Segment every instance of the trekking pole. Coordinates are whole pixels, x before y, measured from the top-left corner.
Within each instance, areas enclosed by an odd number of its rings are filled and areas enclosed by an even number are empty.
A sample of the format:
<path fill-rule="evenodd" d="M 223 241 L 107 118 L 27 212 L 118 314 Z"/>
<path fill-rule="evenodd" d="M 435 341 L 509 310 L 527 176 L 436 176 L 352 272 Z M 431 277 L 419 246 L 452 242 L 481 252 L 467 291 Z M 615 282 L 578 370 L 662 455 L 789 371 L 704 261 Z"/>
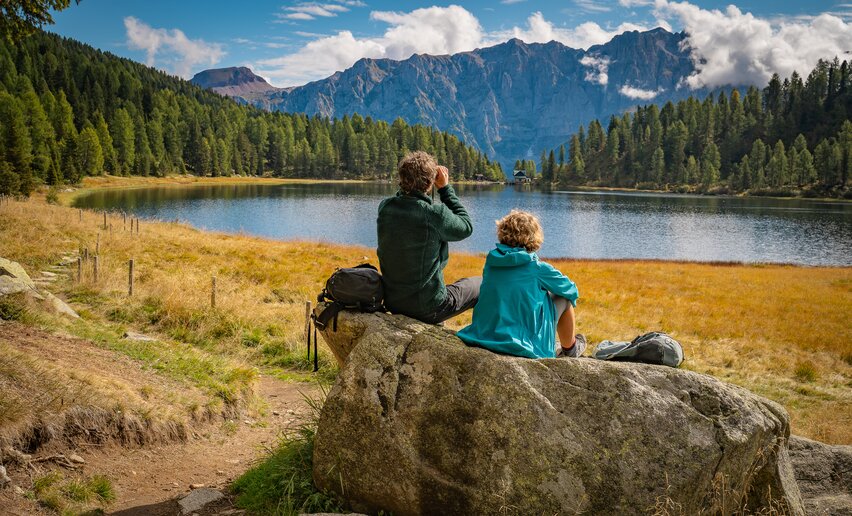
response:
<path fill-rule="evenodd" d="M 318 370 L 318 362 L 317 339 L 317 331 L 315 323 L 313 329 L 314 337 L 314 365 L 313 372 L 317 372 Z"/>

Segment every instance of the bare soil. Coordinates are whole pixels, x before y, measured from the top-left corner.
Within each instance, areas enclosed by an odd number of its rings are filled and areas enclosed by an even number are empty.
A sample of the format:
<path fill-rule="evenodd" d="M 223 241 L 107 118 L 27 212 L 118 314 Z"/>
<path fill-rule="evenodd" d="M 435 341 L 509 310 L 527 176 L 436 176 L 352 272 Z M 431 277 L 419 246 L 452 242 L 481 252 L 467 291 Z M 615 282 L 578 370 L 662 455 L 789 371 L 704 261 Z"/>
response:
<path fill-rule="evenodd" d="M 86 461 L 75 472 L 51 462 L 36 462 L 27 467 L 9 467 L 13 484 L 27 491 L 32 485 L 32 480 L 56 468 L 68 476 L 104 474 L 112 481 L 117 499 L 106 509 L 109 514 L 159 516 L 181 514 L 176 501 L 188 493 L 191 485 L 226 489 L 229 484 L 276 444 L 280 434 L 293 427 L 310 412 L 303 396 L 317 396 L 319 389 L 311 384 L 286 382 L 267 376 L 260 376 L 255 391 L 265 406 L 256 414 L 232 420 L 220 420 L 191 426 L 188 441 L 129 448 L 117 444 L 97 445 L 65 445 L 55 442 L 34 454 L 35 459 L 57 454 L 79 454 Z M 155 385 L 159 388 L 183 388 L 149 370 L 142 368 L 132 360 L 95 346 L 84 340 L 53 334 L 21 325 L 5 323 L 0 326 L 0 339 L 29 354 L 43 356 L 52 348 L 51 360 L 74 366 L 125 387 L 129 385 Z M 52 514 L 15 492 L 11 486 L 0 490 L 0 515 Z M 236 514 L 240 512 L 232 508 L 230 497 L 206 509 L 205 514 Z"/>

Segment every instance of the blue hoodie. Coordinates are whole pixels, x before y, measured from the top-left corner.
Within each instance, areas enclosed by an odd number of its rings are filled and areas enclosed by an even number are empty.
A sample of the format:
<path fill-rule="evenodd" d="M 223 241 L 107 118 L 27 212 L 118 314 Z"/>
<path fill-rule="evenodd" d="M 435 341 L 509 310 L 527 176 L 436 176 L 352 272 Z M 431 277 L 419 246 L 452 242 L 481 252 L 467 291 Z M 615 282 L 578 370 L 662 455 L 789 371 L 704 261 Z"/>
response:
<path fill-rule="evenodd" d="M 458 337 L 467 344 L 482 347 L 495 352 L 531 358 L 544 358 L 555 357 L 555 307 L 548 293 L 568 299 L 574 307 L 579 296 L 575 283 L 548 263 L 540 261 L 537 255 L 522 248 L 514 248 L 498 243 L 496 248 L 489 253 L 486 259 L 479 299 L 474 309 L 472 323 L 458 332 Z"/>

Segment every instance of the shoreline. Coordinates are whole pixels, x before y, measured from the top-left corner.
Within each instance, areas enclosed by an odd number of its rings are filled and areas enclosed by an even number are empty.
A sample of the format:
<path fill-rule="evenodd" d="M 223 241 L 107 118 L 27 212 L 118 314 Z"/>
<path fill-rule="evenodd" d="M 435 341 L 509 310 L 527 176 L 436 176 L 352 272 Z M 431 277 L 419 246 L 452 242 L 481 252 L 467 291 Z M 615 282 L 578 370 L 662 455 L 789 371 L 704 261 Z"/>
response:
<path fill-rule="evenodd" d="M 573 185 L 564 189 L 552 189 L 553 192 L 568 193 L 587 193 L 591 192 L 639 194 L 643 193 L 669 195 L 676 196 L 705 198 L 736 199 L 762 199 L 806 201 L 832 202 L 852 204 L 852 199 L 821 197 L 750 195 L 744 193 L 736 194 L 709 194 L 693 192 L 680 192 L 665 190 L 628 188 L 624 187 L 596 187 L 577 185 Z"/>
<path fill-rule="evenodd" d="M 197 186 L 316 184 L 354 184 L 387 183 L 378 181 L 269 178 L 249 176 L 201 177 L 185 175 L 163 177 L 125 176 L 92 176 L 84 178 L 81 186 L 70 191 L 59 192 L 59 205 L 71 208 L 76 200 L 99 191 L 112 190 L 132 190 L 148 188 L 175 188 Z M 717 267 L 783 267 L 848 270 L 852 265 L 834 264 L 806 264 L 790 262 L 719 260 L 704 261 L 675 258 L 615 258 L 597 257 L 543 256 L 542 259 L 555 262 L 574 262 L 689 264 Z M 373 253 L 374 249 L 366 245 L 341 243 L 327 240 L 308 240 L 299 238 L 281 239 L 258 235 L 201 228 L 181 220 L 173 221 L 154 218 L 142 219 L 154 222 L 183 224 L 206 234 L 228 236 L 247 236 L 270 242 L 296 243 L 301 242 L 333 246 L 350 249 L 362 249 Z M 591 192 L 612 193 L 639 193 L 666 194 L 680 196 L 749 198 L 745 196 L 705 196 L 698 194 L 600 187 L 580 187 L 582 190 L 560 190 L 553 193 Z M 455 251 L 451 253 L 457 256 L 484 257 L 487 252 Z M 498 183 L 461 182 L 456 184 L 473 185 Z M 850 202 L 845 200 L 825 199 L 831 201 Z M 776 198 L 785 200 L 805 198 Z M 88 208 L 81 208 L 87 211 L 94 211 Z M 505 186 L 514 186 L 508 182 Z M 43 195 L 46 190 L 38 192 Z M 821 200 L 815 198 L 806 200 Z"/>

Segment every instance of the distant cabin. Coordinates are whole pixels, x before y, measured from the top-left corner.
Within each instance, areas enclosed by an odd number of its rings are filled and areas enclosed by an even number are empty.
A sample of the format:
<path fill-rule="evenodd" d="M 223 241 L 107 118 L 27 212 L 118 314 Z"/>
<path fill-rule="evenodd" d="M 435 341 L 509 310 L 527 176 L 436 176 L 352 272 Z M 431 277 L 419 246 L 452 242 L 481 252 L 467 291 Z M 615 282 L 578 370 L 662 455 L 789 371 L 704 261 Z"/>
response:
<path fill-rule="evenodd" d="M 518 169 L 513 171 L 513 179 L 515 183 L 527 183 L 531 182 L 531 178 L 527 176 L 526 171 L 522 169 Z"/>
<path fill-rule="evenodd" d="M 476 174 L 474 177 L 474 181 L 479 182 L 483 182 L 487 181 L 486 177 L 482 174 Z"/>

